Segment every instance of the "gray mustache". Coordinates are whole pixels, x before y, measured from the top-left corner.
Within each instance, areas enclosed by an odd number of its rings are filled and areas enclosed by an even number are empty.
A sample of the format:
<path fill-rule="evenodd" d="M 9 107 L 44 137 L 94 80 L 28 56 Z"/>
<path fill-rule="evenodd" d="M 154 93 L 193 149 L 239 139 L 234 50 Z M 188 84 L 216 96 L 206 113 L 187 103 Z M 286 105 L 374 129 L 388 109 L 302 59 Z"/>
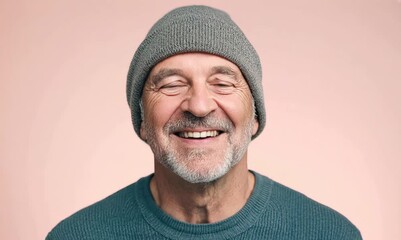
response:
<path fill-rule="evenodd" d="M 208 128 L 215 129 L 226 132 L 230 132 L 233 128 L 233 124 L 230 120 L 226 119 L 220 119 L 214 116 L 210 115 L 203 117 L 197 117 L 190 113 L 184 112 L 180 118 L 176 120 L 171 120 L 166 124 L 165 129 L 168 132 L 177 132 L 182 131 L 189 128 Z"/>

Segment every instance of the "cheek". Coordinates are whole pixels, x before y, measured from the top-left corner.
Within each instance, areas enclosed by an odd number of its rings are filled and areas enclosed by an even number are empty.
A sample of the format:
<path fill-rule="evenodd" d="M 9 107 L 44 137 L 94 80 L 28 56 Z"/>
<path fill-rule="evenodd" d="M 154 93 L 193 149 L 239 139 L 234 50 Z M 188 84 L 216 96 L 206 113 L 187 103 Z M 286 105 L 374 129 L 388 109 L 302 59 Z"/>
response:
<path fill-rule="evenodd" d="M 218 99 L 219 105 L 226 114 L 231 120 L 234 124 L 236 126 L 241 126 L 253 116 L 253 111 L 251 97 L 246 94 L 242 93 L 239 93 L 235 95 L 225 96 L 223 97 Z"/>
<path fill-rule="evenodd" d="M 161 128 L 167 123 L 179 106 L 179 100 L 167 97 L 154 96 L 154 97 L 145 98 L 144 101 L 145 121 L 153 125 L 156 129 Z"/>

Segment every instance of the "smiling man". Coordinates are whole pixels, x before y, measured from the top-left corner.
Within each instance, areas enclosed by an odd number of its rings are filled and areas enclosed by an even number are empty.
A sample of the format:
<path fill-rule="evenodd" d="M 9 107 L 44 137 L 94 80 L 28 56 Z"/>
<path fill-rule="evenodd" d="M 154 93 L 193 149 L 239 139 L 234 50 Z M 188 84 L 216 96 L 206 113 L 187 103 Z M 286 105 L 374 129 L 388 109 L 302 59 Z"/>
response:
<path fill-rule="evenodd" d="M 154 173 L 69 217 L 54 228 L 47 236 L 47 240 L 58 239 L 242 239 L 353 240 L 362 239 L 358 230 L 344 217 L 335 211 L 310 199 L 305 196 L 247 168 L 247 154 L 248 144 L 261 133 L 265 125 L 265 113 L 263 96 L 261 67 L 258 55 L 250 43 L 238 27 L 225 12 L 205 6 L 190 6 L 176 9 L 168 13 L 154 25 L 134 55 L 128 74 L 127 95 L 135 131 L 141 139 L 149 145 L 154 154 Z"/>

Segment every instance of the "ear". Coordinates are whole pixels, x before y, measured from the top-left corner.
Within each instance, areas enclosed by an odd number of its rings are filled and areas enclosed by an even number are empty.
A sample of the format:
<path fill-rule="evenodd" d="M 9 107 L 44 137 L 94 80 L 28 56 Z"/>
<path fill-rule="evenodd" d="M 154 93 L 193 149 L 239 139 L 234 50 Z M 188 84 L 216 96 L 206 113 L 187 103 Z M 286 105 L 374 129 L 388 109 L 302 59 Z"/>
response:
<path fill-rule="evenodd" d="M 252 136 L 255 135 L 258 130 L 259 126 L 259 123 L 256 117 L 253 121 L 253 123 Z"/>
<path fill-rule="evenodd" d="M 142 120 L 140 128 L 140 137 L 143 141 L 147 142 L 146 130 L 145 132 L 144 127 L 144 123 Z"/>

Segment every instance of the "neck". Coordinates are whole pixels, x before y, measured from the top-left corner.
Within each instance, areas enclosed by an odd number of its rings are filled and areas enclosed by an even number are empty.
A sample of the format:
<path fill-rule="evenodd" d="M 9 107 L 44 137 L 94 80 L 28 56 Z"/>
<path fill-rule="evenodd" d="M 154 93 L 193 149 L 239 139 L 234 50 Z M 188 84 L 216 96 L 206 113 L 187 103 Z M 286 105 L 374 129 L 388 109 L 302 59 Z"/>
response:
<path fill-rule="evenodd" d="M 213 223 L 218 222 L 230 217 L 239 211 L 246 203 L 253 190 L 255 180 L 253 174 L 248 171 L 245 157 L 225 175 L 219 179 L 209 183 L 194 184 L 187 182 L 170 171 L 163 166 L 157 163 L 155 165 L 155 174 L 151 181 L 150 186 L 153 197 L 160 208 L 165 212 L 174 218 L 181 221 L 194 224 L 201 223 Z"/>

